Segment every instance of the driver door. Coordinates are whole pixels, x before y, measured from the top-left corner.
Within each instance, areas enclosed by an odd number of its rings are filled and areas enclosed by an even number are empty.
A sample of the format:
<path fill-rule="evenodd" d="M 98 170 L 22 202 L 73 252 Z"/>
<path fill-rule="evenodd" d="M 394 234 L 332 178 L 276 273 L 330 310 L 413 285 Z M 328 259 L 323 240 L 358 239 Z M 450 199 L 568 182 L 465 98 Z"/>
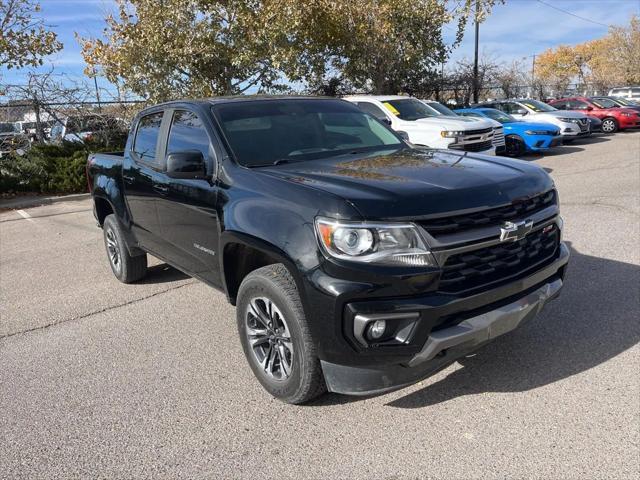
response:
<path fill-rule="evenodd" d="M 163 186 L 158 202 L 158 215 L 169 258 L 175 266 L 216 286 L 221 286 L 218 258 L 220 254 L 218 250 L 220 230 L 217 207 L 218 195 L 218 188 L 215 182 L 216 164 L 216 154 L 213 146 L 214 138 L 208 131 L 200 116 L 194 111 L 176 108 L 165 112 L 171 118 L 164 153 L 165 158 L 172 153 L 191 151 L 200 151 L 204 157 L 207 178 L 171 178 L 168 172 L 164 173 L 162 181 Z"/>

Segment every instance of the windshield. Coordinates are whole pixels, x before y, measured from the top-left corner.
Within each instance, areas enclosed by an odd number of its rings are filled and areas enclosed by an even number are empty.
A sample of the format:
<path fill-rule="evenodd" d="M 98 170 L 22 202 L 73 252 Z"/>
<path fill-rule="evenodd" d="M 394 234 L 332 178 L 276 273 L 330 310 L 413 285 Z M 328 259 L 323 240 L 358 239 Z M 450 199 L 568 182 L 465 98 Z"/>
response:
<path fill-rule="evenodd" d="M 383 124 L 368 114 L 363 112 L 353 105 L 341 100 L 285 99 L 281 100 L 264 100 L 233 102 L 213 106 L 212 110 L 237 161 L 246 167 L 270 165 L 278 161 L 304 161 L 357 152 L 404 148 L 405 144 Z"/>
<path fill-rule="evenodd" d="M 434 110 L 415 98 L 408 98 L 404 99 L 398 99 L 382 101 L 383 105 L 393 114 L 402 120 L 413 121 L 423 118 L 433 117 L 439 114 Z"/>
<path fill-rule="evenodd" d="M 597 99 L 591 99 L 591 102 L 595 105 L 600 108 L 614 108 L 618 106 L 619 105 L 615 102 L 609 99 L 603 98 L 599 98 Z"/>
<path fill-rule="evenodd" d="M 13 133 L 17 132 L 17 130 L 14 124 L 10 123 L 0 123 L 0 133 Z"/>
<path fill-rule="evenodd" d="M 437 102 L 428 102 L 427 105 L 435 110 L 440 114 L 442 115 L 453 116 L 457 116 L 455 115 L 457 114 L 447 107 Z"/>
<path fill-rule="evenodd" d="M 558 110 L 549 105 L 539 101 L 531 99 L 526 99 L 528 100 L 520 101 L 523 105 L 537 113 L 542 112 L 548 112 L 554 111 Z"/>
<path fill-rule="evenodd" d="M 613 98 L 615 99 L 608 98 L 606 99 L 613 102 L 618 105 L 627 106 L 636 106 L 638 105 L 626 99 L 622 98 L 618 97 L 620 98 Z M 598 101 L 602 100 L 602 98 L 597 98 Z"/>
<path fill-rule="evenodd" d="M 503 124 L 506 123 L 516 122 L 516 119 L 510 115 L 496 109 L 483 109 L 482 111 L 486 116 Z"/>

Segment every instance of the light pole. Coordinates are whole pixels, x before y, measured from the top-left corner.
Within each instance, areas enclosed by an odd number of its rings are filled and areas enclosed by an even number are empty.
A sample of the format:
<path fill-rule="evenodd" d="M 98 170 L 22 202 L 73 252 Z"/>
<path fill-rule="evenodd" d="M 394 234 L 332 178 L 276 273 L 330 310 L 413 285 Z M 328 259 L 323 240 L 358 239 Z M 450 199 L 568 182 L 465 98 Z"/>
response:
<path fill-rule="evenodd" d="M 474 58 L 473 81 L 473 94 L 474 104 L 479 102 L 478 59 L 479 45 L 479 11 L 480 7 L 479 0 L 476 0 L 475 5 L 475 47 Z"/>

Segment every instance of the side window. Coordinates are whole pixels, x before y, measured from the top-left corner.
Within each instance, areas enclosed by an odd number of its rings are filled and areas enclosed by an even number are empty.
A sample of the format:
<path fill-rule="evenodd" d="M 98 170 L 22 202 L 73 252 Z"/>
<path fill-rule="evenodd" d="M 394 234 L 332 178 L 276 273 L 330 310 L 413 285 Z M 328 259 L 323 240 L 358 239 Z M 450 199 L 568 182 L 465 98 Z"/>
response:
<path fill-rule="evenodd" d="M 380 108 L 373 104 L 368 102 L 357 102 L 356 105 L 363 111 L 372 115 L 380 120 L 387 120 L 388 118 L 386 114 Z"/>
<path fill-rule="evenodd" d="M 161 166 L 162 162 L 157 159 L 156 154 L 156 148 L 160 127 L 162 121 L 163 113 L 159 112 L 154 114 L 148 115 L 141 118 L 138 124 L 133 150 L 137 156 L 139 161 L 157 168 Z"/>
<path fill-rule="evenodd" d="M 508 102 L 509 103 L 504 103 L 501 105 L 504 112 L 511 114 L 517 114 L 518 110 L 522 109 L 522 107 L 516 103 Z"/>
<path fill-rule="evenodd" d="M 200 118 L 193 112 L 181 110 L 174 111 L 168 138 L 167 149 L 167 154 L 189 150 L 195 150 L 200 151 L 205 159 L 209 158 L 210 139 Z"/>
<path fill-rule="evenodd" d="M 571 100 L 567 102 L 567 105 L 568 109 L 575 110 L 586 110 L 587 106 L 588 106 L 585 102 L 577 100 Z"/>

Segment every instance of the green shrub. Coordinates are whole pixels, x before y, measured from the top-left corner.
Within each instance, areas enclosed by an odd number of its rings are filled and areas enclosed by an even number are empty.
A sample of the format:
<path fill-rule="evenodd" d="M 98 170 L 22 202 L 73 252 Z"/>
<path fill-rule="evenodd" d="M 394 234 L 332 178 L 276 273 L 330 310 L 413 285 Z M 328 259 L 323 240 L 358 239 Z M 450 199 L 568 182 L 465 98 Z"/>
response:
<path fill-rule="evenodd" d="M 124 144 L 106 146 L 97 142 L 76 143 L 70 142 L 59 144 L 47 144 L 35 145 L 22 156 L 15 154 L 6 155 L 0 158 L 0 193 L 23 192 L 54 193 L 79 193 L 86 192 L 87 186 L 85 171 L 86 159 L 90 152 L 111 151 L 122 149 Z"/>

